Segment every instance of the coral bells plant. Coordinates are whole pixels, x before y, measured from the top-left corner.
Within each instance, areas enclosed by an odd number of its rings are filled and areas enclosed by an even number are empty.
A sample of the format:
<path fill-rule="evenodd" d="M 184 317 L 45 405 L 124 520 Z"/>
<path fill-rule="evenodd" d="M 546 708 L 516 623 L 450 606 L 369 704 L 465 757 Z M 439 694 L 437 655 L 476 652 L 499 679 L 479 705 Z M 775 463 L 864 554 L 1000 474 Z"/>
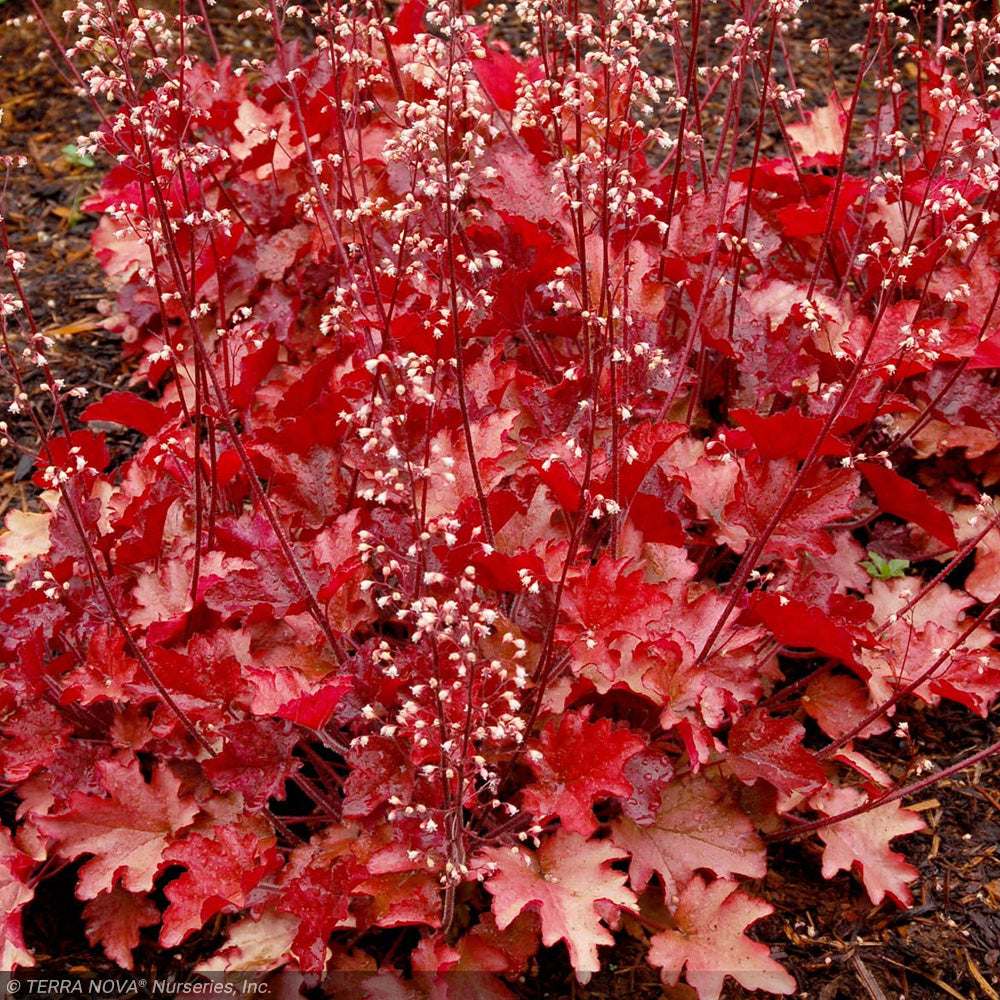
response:
<path fill-rule="evenodd" d="M 622 924 L 648 939 L 648 959 L 670 987 L 683 978 L 702 1000 L 718 1000 L 727 973 L 748 988 L 789 994 L 796 982 L 746 930 L 771 909 L 751 883 L 768 872 L 767 842 L 801 836 L 816 845 L 817 877 L 852 869 L 873 901 L 909 905 L 915 871 L 892 846 L 922 823 L 900 800 L 941 775 L 892 780 L 865 751 L 903 702 L 951 700 L 985 716 L 1000 690 L 994 616 L 1000 601 L 1000 529 L 990 492 L 1000 473 L 999 177 L 998 30 L 952 4 L 905 18 L 874 2 L 853 89 L 808 108 L 787 59 L 798 3 L 776 0 L 726 10 L 639 0 L 469 8 L 451 0 L 408 0 L 390 17 L 377 2 L 314 11 L 273 2 L 244 15 L 275 55 L 239 67 L 217 48 L 205 10 L 173 14 L 84 0 L 49 35 L 105 124 L 78 148 L 114 163 L 87 209 L 101 214 L 93 248 L 117 292 L 119 330 L 145 390 L 98 397 L 75 426 L 66 415 L 67 386 L 46 375 L 48 345 L 20 292 L 21 253 L 3 236 L 10 280 L 2 321 L 10 413 L 36 430 L 38 509 L 8 514 L 0 547 L 11 579 L 2 597 L 1 754 L 8 803 L 2 850 L 4 964 L 34 964 L 21 922 L 40 883 L 70 865 L 88 939 L 126 969 L 140 940 L 169 950 L 202 936 L 200 970 L 362 971 L 357 995 L 382 995 L 395 971 L 439 997 L 501 997 L 541 947 L 560 947 L 585 982 Z M 143 444 L 123 462 L 93 425 L 113 423 L 138 431 Z M 518 52 L 495 26 L 516 14 Z"/>

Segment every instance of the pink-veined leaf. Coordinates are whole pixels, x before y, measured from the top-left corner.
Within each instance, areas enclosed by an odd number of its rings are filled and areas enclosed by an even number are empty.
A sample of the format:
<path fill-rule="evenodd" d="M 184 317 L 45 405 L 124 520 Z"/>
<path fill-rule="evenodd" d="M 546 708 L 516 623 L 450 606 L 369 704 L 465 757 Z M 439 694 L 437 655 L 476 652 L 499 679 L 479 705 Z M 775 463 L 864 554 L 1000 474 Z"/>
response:
<path fill-rule="evenodd" d="M 660 876 L 669 903 L 698 869 L 707 869 L 724 878 L 736 874 L 757 878 L 766 873 L 765 848 L 749 819 L 724 789 L 716 786 L 702 775 L 672 782 L 662 789 L 660 806 L 655 823 L 650 826 L 640 826 L 627 816 L 616 818 L 612 825 L 612 841 L 631 856 L 629 874 L 631 886 L 638 890 L 648 884 L 655 873 Z"/>
<path fill-rule="evenodd" d="M 613 943 L 613 938 L 601 921 L 607 903 L 617 907 L 633 907 L 637 898 L 625 885 L 626 873 L 611 870 L 610 864 L 626 856 L 608 842 L 590 841 L 575 833 L 557 830 L 537 851 L 517 848 L 487 848 L 480 854 L 479 865 L 489 865 L 493 873 L 484 884 L 493 897 L 492 909 L 499 929 L 504 930 L 526 908 L 537 907 L 541 922 L 542 941 L 547 947 L 563 940 L 569 949 L 570 962 L 581 982 L 585 982 L 599 969 L 598 946 Z"/>
<path fill-rule="evenodd" d="M 747 989 L 782 994 L 792 993 L 796 987 L 795 979 L 772 958 L 766 945 L 752 940 L 744 934 L 748 926 L 773 912 L 773 907 L 740 891 L 732 880 L 717 880 L 707 883 L 696 875 L 683 890 L 673 916 L 676 928 L 657 933 L 650 941 L 649 962 L 661 969 L 664 982 L 676 986 L 683 969 L 686 981 L 697 991 L 699 1000 L 719 1000 L 726 975 L 731 976 Z"/>
<path fill-rule="evenodd" d="M 118 887 L 100 894 L 85 905 L 83 912 L 87 937 L 92 946 L 100 944 L 108 958 L 123 968 L 131 971 L 134 967 L 132 951 L 141 942 L 141 928 L 157 924 L 160 920 L 160 910 L 148 895 L 132 893 Z"/>
<path fill-rule="evenodd" d="M 127 891 L 139 893 L 151 890 L 157 875 L 164 863 L 164 853 L 178 831 L 190 825 L 201 810 L 191 796 L 180 794 L 181 782 L 164 764 L 156 768 L 147 784 L 135 758 L 126 762 L 102 761 L 96 767 L 98 779 L 108 797 L 71 793 L 67 810 L 49 817 L 38 817 L 36 826 L 55 841 L 54 851 L 58 856 L 72 860 L 83 854 L 94 856 L 80 868 L 77 894 L 80 899 L 90 900 L 120 884 Z"/>
<path fill-rule="evenodd" d="M 824 843 L 822 875 L 830 879 L 837 871 L 857 868 L 870 899 L 876 906 L 887 894 L 901 906 L 908 906 L 913 902 L 909 885 L 918 875 L 917 870 L 907 863 L 902 855 L 891 850 L 889 845 L 894 838 L 922 830 L 926 827 L 919 815 L 902 807 L 897 800 L 820 829 L 817 834 Z M 810 798 L 810 805 L 827 817 L 857 808 L 868 800 L 866 794 L 857 788 L 826 788 Z"/>

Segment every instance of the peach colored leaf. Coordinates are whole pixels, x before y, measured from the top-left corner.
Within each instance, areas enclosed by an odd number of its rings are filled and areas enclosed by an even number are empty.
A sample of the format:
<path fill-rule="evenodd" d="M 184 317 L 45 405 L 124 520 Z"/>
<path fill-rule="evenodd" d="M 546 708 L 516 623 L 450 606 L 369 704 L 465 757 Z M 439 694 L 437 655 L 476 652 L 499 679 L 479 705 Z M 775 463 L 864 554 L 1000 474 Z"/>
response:
<path fill-rule="evenodd" d="M 36 824 L 42 833 L 54 839 L 56 855 L 71 860 L 85 853 L 95 856 L 80 869 L 77 896 L 88 901 L 120 884 L 130 892 L 150 891 L 164 859 L 164 852 L 177 832 L 191 824 L 201 810 L 190 795 L 180 796 L 181 781 L 165 766 L 156 768 L 148 785 L 135 758 L 127 762 L 103 761 L 96 765 L 96 780 L 109 795 L 103 797 L 75 792 L 71 794 L 68 808 L 59 815 L 37 818 Z"/>
<path fill-rule="evenodd" d="M 844 105 L 837 101 L 833 101 L 825 105 L 804 113 L 805 121 L 800 123 L 789 123 L 786 127 L 793 144 L 800 154 L 800 163 L 807 167 L 820 166 L 834 166 L 838 161 L 844 145 L 846 118 Z"/>
<path fill-rule="evenodd" d="M 689 882 L 697 869 L 707 869 L 722 877 L 740 874 L 755 878 L 763 877 L 766 872 L 765 848 L 748 818 L 727 793 L 702 776 L 672 782 L 662 790 L 660 807 L 655 825 L 640 827 L 626 816 L 619 817 L 612 825 L 612 842 L 631 855 L 630 883 L 637 891 L 646 886 L 655 873 L 661 877 L 668 903 L 678 895 L 679 887 Z"/>
<path fill-rule="evenodd" d="M 49 523 L 53 515 L 49 512 L 37 513 L 14 509 L 8 512 L 4 521 L 6 529 L 0 537 L 0 558 L 5 562 L 7 572 L 10 573 L 40 555 L 47 553 L 50 547 Z"/>
<path fill-rule="evenodd" d="M 294 142 L 289 125 L 292 112 L 283 107 L 274 111 L 265 111 L 250 100 L 244 100 L 240 103 L 235 125 L 243 140 L 230 142 L 230 154 L 238 161 L 245 159 L 258 147 L 271 150 L 268 158 L 268 164 L 257 168 L 256 175 L 259 179 L 269 177 L 272 173 L 286 169 L 292 161 L 290 155 Z"/>
<path fill-rule="evenodd" d="M 271 908 L 266 908 L 259 918 L 245 918 L 231 925 L 226 942 L 215 955 L 195 967 L 194 972 L 262 972 L 282 968 L 288 961 L 300 918 L 288 913 L 280 913 Z"/>
<path fill-rule="evenodd" d="M 925 825 L 918 814 L 901 807 L 897 800 L 820 829 L 817 834 L 824 843 L 822 873 L 825 878 L 830 878 L 840 870 L 858 869 L 871 901 L 878 905 L 887 894 L 901 906 L 910 906 L 913 897 L 907 885 L 918 875 L 917 870 L 905 862 L 902 855 L 891 850 L 889 844 L 893 838 L 925 829 Z M 867 796 L 856 788 L 827 788 L 810 798 L 810 805 L 826 817 L 851 810 L 865 803 Z"/>
<path fill-rule="evenodd" d="M 633 908 L 637 898 L 625 885 L 625 873 L 611 870 L 610 864 L 626 856 L 607 842 L 589 841 L 575 833 L 558 830 L 536 852 L 515 848 L 486 848 L 479 857 L 479 866 L 494 870 L 485 886 L 493 896 L 493 910 L 499 930 L 505 930 L 527 907 L 537 907 L 541 921 L 543 945 L 550 947 L 560 940 L 567 944 L 571 963 L 580 982 L 585 982 L 599 969 L 598 946 L 613 943 L 613 937 L 602 924 L 602 916 L 609 908 L 604 903 Z"/>
<path fill-rule="evenodd" d="M 144 894 L 132 893 L 118 887 L 107 892 L 103 892 L 86 904 L 83 911 L 87 938 L 92 946 L 100 944 L 108 958 L 119 966 L 130 971 L 134 968 L 132 951 L 140 942 L 141 928 L 160 922 L 160 911 L 151 898 Z"/>
<path fill-rule="evenodd" d="M 652 938 L 648 958 L 650 963 L 661 968 L 664 982 L 676 986 L 683 968 L 687 983 L 696 990 L 699 1000 L 719 1000 L 725 976 L 730 975 L 747 989 L 788 995 L 796 989 L 795 979 L 771 958 L 767 946 L 749 939 L 744 932 L 749 925 L 773 912 L 773 907 L 738 890 L 734 881 L 718 880 L 708 883 L 696 875 L 682 892 L 674 917 L 676 928 L 659 933 Z"/>
<path fill-rule="evenodd" d="M 92 248 L 108 278 L 118 278 L 123 284 L 141 268 L 149 268 L 151 264 L 150 250 L 140 237 L 123 229 L 107 216 L 103 215 L 92 237 Z"/>
<path fill-rule="evenodd" d="M 471 468 L 471 458 L 464 438 L 441 429 L 430 444 L 429 473 L 426 477 L 426 516 L 430 518 L 455 513 L 464 498 L 474 496 L 476 492 L 476 481 Z M 517 413 L 513 410 L 493 412 L 477 423 L 475 437 L 475 454 L 481 485 L 488 491 L 503 477 L 504 472 L 499 460 L 515 448 L 506 436 L 516 420 Z"/>
<path fill-rule="evenodd" d="M 34 890 L 30 884 L 31 871 L 35 866 L 33 860 L 14 845 L 6 828 L 0 826 L 0 964 L 0 968 L 8 970 L 33 966 L 35 962 L 25 943 L 22 927 L 22 910 L 34 897 Z"/>
<path fill-rule="evenodd" d="M 987 603 L 995 598 L 1000 591 L 1000 529 L 992 528 L 976 547 L 975 567 L 965 580 L 964 589 L 979 601 Z"/>
<path fill-rule="evenodd" d="M 183 560 L 169 560 L 156 570 L 139 574 L 131 596 L 136 606 L 130 617 L 131 625 L 141 628 L 178 618 L 191 610 L 190 586 L 190 571 Z"/>
<path fill-rule="evenodd" d="M 255 253 L 255 257 L 262 277 L 269 281 L 278 282 L 282 280 L 287 272 L 302 255 L 308 247 L 312 236 L 312 229 L 307 225 L 303 224 L 292 228 L 280 230 L 269 238 L 258 242 Z"/>
<path fill-rule="evenodd" d="M 811 680 L 802 698 L 802 707 L 827 735 L 836 739 L 849 732 L 869 715 L 875 706 L 863 684 L 852 675 L 826 672 Z M 888 720 L 880 718 L 867 727 L 858 735 L 862 738 L 879 734 L 889 729 Z"/>
<path fill-rule="evenodd" d="M 910 600 L 915 593 L 912 579 L 891 579 L 887 580 L 872 580 L 870 595 L 866 598 L 873 607 L 872 625 L 881 626 L 880 633 L 905 610 L 905 620 L 907 627 L 920 632 L 929 624 L 960 631 L 967 619 L 966 609 L 976 601 L 961 590 L 952 588 L 943 582 L 939 582 L 913 606 L 909 608 Z"/>

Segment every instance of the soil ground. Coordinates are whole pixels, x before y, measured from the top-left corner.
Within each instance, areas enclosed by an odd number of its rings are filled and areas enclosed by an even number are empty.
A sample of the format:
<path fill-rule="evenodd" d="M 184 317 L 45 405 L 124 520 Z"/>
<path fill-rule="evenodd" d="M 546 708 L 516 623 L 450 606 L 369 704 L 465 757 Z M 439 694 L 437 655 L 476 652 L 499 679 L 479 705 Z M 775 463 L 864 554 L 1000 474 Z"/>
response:
<path fill-rule="evenodd" d="M 920 871 L 913 908 L 903 911 L 890 904 L 872 907 L 856 877 L 845 873 L 823 882 L 815 843 L 776 846 L 770 875 L 753 889 L 774 905 L 775 913 L 755 927 L 755 934 L 797 978 L 800 997 L 812 1000 L 937 1000 L 1000 1000 L 1000 761 L 995 758 L 939 784 L 911 807 L 920 810 L 928 829 L 895 844 Z M 87 385 L 95 398 L 130 380 L 118 340 L 104 329 L 102 317 L 110 308 L 102 274 L 88 247 L 95 219 L 79 209 L 82 201 L 96 187 L 102 172 L 79 162 L 71 147 L 77 135 L 95 126 L 93 115 L 49 64 L 35 59 L 44 42 L 40 28 L 2 22 L 27 12 L 21 0 L 0 0 L 0 153 L 26 155 L 30 166 L 6 178 L 6 219 L 12 245 L 29 253 L 23 286 L 39 326 L 56 342 L 50 360 L 67 385 Z M 560 948 L 541 955 L 532 974 L 514 986 L 526 1000 L 571 997 L 581 1000 L 648 999 L 685 996 L 685 991 L 668 991 L 644 962 L 642 945 L 624 927 L 603 969 L 585 988 L 575 983 Z M 956 707 L 933 712 L 907 711 L 910 739 L 884 737 L 867 748 L 895 779 L 912 778 L 919 760 L 939 771 L 998 737 L 1000 710 L 984 721 Z M 54 971 L 110 971 L 106 957 L 91 952 L 71 916 L 72 906 L 49 893 L 30 908 L 27 929 L 43 965 Z M 864 30 L 850 1 L 814 2 L 803 7 L 800 39 L 789 41 L 794 57 L 808 50 L 807 38 L 828 36 L 840 47 L 843 71 L 848 72 L 846 48 Z M 30 462 L 9 449 L 0 460 L 0 512 L 31 504 Z M 246 42 L 245 30 L 225 15 L 217 20 L 223 43 L 239 50 Z M 31 453 L 35 444 L 30 425 L 11 426 L 22 448 Z M 799 78 L 809 92 L 822 93 L 828 73 Z M 726 1000 L 753 996 L 728 979 Z M 163 969 L 163 953 L 148 949 L 148 960 Z M 192 941 L 190 949 L 210 947 L 209 935 Z M 173 953 L 181 967 L 200 956 Z M 124 437 L 110 443 L 126 453 L 130 442 Z"/>

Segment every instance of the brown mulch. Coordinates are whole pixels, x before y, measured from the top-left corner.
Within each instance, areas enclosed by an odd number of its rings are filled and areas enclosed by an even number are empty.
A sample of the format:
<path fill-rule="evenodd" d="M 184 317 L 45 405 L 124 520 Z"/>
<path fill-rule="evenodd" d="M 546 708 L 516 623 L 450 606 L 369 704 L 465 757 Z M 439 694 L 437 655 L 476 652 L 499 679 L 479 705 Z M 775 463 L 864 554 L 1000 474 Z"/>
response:
<path fill-rule="evenodd" d="M 890 901 L 873 907 L 857 877 L 843 872 L 827 882 L 820 877 L 820 845 L 817 839 L 771 847 L 768 877 L 750 887 L 775 907 L 775 913 L 756 925 L 753 936 L 770 944 L 773 956 L 796 976 L 802 1000 L 998 1000 L 1000 993 L 1000 759 L 994 758 L 936 785 L 907 805 L 920 811 L 928 829 L 892 844 L 921 874 L 913 887 L 914 907 L 903 911 Z M 865 750 L 896 779 L 911 780 L 918 761 L 927 761 L 939 771 L 998 737 L 1000 707 L 985 721 L 954 705 L 931 710 L 910 709 L 899 717 L 909 725 L 909 741 L 889 735 L 866 743 Z M 586 1000 L 695 1000 L 692 991 L 664 989 L 655 970 L 645 964 L 643 946 L 625 931 L 608 954 L 605 969 L 584 988 L 575 984 L 561 954 L 542 956 L 538 974 L 521 986 L 524 1000 L 569 997 Z M 771 995 L 749 991 L 728 978 L 722 1000 L 747 1000 Z"/>
<path fill-rule="evenodd" d="M 81 165 L 65 147 L 72 145 L 78 134 L 95 126 L 95 119 L 57 75 L 51 63 L 40 63 L 35 56 L 44 45 L 39 29 L 13 27 L 10 23 L 0 26 L 0 153 L 27 158 L 30 166 L 7 176 L 4 213 L 11 245 L 28 254 L 30 264 L 21 274 L 38 328 L 55 342 L 48 356 L 55 375 L 66 380 L 66 386 L 85 385 L 103 393 L 122 380 L 120 344 L 103 332 L 99 305 L 108 297 L 99 266 L 89 247 L 96 219 L 80 210 L 80 204 L 98 185 L 102 171 Z M 6 417 L 12 437 L 22 451 L 20 456 L 7 452 L 0 476 L 0 512 L 12 505 L 25 507 L 31 496 L 31 456 L 40 444 L 30 422 Z M 37 372 L 27 380 L 34 409 L 43 423 L 51 420 L 51 408 L 39 385 L 43 377 Z M 14 0 L 0 7 L 0 18 L 26 12 L 26 7 Z M 9 275 L 0 276 L 0 291 L 10 291 Z M 11 389 L 6 384 L 1 391 L 6 395 Z"/>
<path fill-rule="evenodd" d="M 827 883 L 820 878 L 817 840 L 774 847 L 770 875 L 754 889 L 775 906 L 775 913 L 756 927 L 756 933 L 798 979 L 801 997 L 813 1000 L 930 1000 L 949 996 L 961 1000 L 1000 1000 L 1000 760 L 993 759 L 933 787 L 916 804 L 929 828 L 895 844 L 920 871 L 913 908 L 902 912 L 890 903 L 873 908 L 856 877 L 843 873 Z M 30 168 L 12 173 L 7 182 L 6 217 L 12 243 L 30 255 L 22 276 L 38 324 L 55 342 L 50 361 L 68 385 L 88 385 L 96 396 L 127 383 L 131 373 L 123 366 L 119 342 L 101 326 L 108 296 L 88 243 L 96 221 L 79 207 L 100 181 L 101 171 L 82 165 L 64 148 L 95 124 L 95 117 L 47 63 L 38 63 L 33 55 L 44 45 L 38 27 L 0 25 L 0 150 L 29 157 Z M 568 997 L 595 1000 L 690 997 L 690 990 L 668 991 L 644 960 L 644 949 L 625 926 L 602 971 L 584 988 L 575 983 L 560 948 L 542 954 L 533 973 L 514 986 L 525 1000 Z M 954 706 L 932 711 L 907 711 L 911 742 L 890 736 L 869 743 L 868 750 L 896 779 L 912 777 L 918 758 L 939 770 L 998 737 L 1000 711 L 983 721 Z M 108 970 L 107 959 L 90 951 L 53 892 L 73 892 L 56 879 L 28 913 L 28 930 L 39 955 L 49 955 L 48 968 Z M 857 39 L 858 23 L 843 18 L 845 0 L 803 7 L 803 38 L 827 35 L 844 47 Z M 0 466 L 0 512 L 31 503 L 30 463 L 8 449 Z M 17 441 L 30 455 L 37 444 L 30 424 L 10 422 Z M 220 21 L 223 40 L 238 50 L 245 40 L 245 29 Z M 813 95 L 823 91 L 826 82 L 820 70 L 799 79 Z M 0 19 L 25 12 L 20 0 L 0 4 Z M 729 980 L 724 996 L 729 1000 L 754 996 Z M 46 412 L 41 390 L 35 388 L 41 412 Z"/>

